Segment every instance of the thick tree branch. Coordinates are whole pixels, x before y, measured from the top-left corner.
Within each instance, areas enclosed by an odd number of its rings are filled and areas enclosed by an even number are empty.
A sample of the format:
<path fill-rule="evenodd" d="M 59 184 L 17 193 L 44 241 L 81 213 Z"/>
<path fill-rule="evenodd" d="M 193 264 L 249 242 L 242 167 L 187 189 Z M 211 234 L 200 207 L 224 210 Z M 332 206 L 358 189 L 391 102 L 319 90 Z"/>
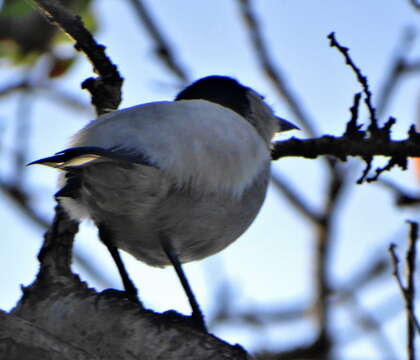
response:
<path fill-rule="evenodd" d="M 302 157 L 312 159 L 325 155 L 332 156 L 344 161 L 349 157 L 359 157 L 363 158 L 377 156 L 382 156 L 399 158 L 416 157 L 420 157 L 420 142 L 415 142 L 411 139 L 399 140 L 382 142 L 371 138 L 367 139 L 356 140 L 350 139 L 345 136 L 338 137 L 326 135 L 319 138 L 311 139 L 304 139 L 292 138 L 288 140 L 276 142 L 272 154 L 273 161 L 285 157 Z"/>
<path fill-rule="evenodd" d="M 99 360 L 99 358 L 88 353 L 61 340 L 55 336 L 25 320 L 15 316 L 0 311 L 0 358 L 2 359 L 49 360 Z"/>
<path fill-rule="evenodd" d="M 131 301 L 118 291 L 105 291 L 99 294 L 82 283 L 78 277 L 72 273 L 70 267 L 73 239 L 79 225 L 70 220 L 60 207 L 57 207 L 54 223 L 46 235 L 44 244 L 39 254 L 40 270 L 34 283 L 23 289 L 23 296 L 11 315 L 27 321 L 32 325 L 46 333 L 53 334 L 59 340 L 104 360 L 119 359 L 172 359 L 176 360 L 187 359 L 224 359 L 229 360 L 250 359 L 249 355 L 240 346 L 232 346 L 193 326 L 189 317 L 183 316 L 172 311 L 162 314 L 158 314 L 139 306 L 139 303 Z M 5 353 L 15 344 L 6 344 Z"/>
<path fill-rule="evenodd" d="M 82 88 L 86 89 L 92 94 L 92 103 L 95 107 L 98 115 L 117 109 L 121 101 L 121 88 L 123 80 L 118 71 L 116 66 L 113 64 L 105 53 L 105 46 L 98 44 L 90 33 L 84 26 L 80 17 L 74 14 L 64 7 L 57 0 L 34 0 L 43 11 L 47 19 L 61 27 L 65 32 L 75 40 L 75 48 L 84 52 L 94 67 L 94 72 L 100 75 L 99 77 L 86 79 L 82 84 Z"/>

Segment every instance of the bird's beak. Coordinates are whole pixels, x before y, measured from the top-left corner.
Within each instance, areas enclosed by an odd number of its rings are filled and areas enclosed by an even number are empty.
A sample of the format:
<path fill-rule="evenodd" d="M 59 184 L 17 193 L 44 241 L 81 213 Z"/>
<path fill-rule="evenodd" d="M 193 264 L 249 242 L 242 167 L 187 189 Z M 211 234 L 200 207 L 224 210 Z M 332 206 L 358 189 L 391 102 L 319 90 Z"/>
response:
<path fill-rule="evenodd" d="M 278 121 L 279 127 L 279 132 L 287 131 L 292 130 L 300 130 L 300 128 L 294 124 L 282 118 L 278 117 L 276 117 Z"/>

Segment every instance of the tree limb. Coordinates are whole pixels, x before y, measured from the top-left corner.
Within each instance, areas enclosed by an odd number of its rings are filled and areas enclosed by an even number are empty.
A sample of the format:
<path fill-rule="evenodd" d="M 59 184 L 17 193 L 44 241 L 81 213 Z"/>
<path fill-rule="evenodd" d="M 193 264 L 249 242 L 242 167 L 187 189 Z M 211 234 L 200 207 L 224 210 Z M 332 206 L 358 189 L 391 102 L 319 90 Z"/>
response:
<path fill-rule="evenodd" d="M 90 288 L 71 272 L 70 267 L 73 239 L 79 225 L 68 218 L 61 208 L 57 207 L 54 223 L 46 235 L 44 244 L 39 254 L 40 270 L 33 284 L 23 289 L 23 296 L 11 314 L 24 320 L 78 349 L 94 355 L 103 360 L 120 359 L 180 359 L 224 359 L 229 360 L 250 359 L 249 355 L 238 345 L 232 346 L 193 326 L 189 317 L 171 311 L 161 314 L 145 309 L 129 299 L 122 293 L 115 291 L 106 291 L 99 293 Z"/>
<path fill-rule="evenodd" d="M 80 51 L 84 52 L 94 67 L 94 72 L 100 75 L 99 77 L 86 79 L 82 84 L 82 88 L 87 90 L 91 93 L 92 99 L 92 103 L 95 107 L 98 115 L 117 109 L 121 101 L 121 88 L 123 80 L 119 73 L 117 68 L 111 61 L 105 53 L 105 46 L 97 43 L 91 34 L 84 26 L 80 17 L 71 12 L 55 0 L 35 0 L 49 21 L 58 25 L 70 36 L 75 40 L 75 48 Z"/>

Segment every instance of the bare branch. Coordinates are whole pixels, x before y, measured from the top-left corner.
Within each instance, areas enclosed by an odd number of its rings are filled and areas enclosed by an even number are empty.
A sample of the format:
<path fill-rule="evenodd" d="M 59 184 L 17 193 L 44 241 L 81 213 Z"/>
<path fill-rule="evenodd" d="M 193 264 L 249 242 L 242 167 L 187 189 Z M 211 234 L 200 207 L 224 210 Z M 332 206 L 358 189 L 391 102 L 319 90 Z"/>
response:
<path fill-rule="evenodd" d="M 28 194 L 24 190 L 19 187 L 16 187 L 15 184 L 11 184 L 0 179 L 0 189 L 13 203 L 17 205 L 20 211 L 24 214 L 32 221 L 43 229 L 47 229 L 49 225 L 49 221 L 37 213 L 35 209 L 31 207 Z"/>
<path fill-rule="evenodd" d="M 349 49 L 339 44 L 335 37 L 334 31 L 328 35 L 328 39 L 330 39 L 330 47 L 336 47 L 344 57 L 346 64 L 350 66 L 353 70 L 356 75 L 358 82 L 362 85 L 363 91 L 366 97 L 365 102 L 367 106 L 370 116 L 370 121 L 371 121 L 369 129 L 375 131 L 378 123 L 376 115 L 376 110 L 373 106 L 372 101 L 372 94 L 369 88 L 367 77 L 363 75 L 360 69 L 356 65 L 352 59 L 349 54 Z"/>
<path fill-rule="evenodd" d="M 178 62 L 171 47 L 168 42 L 165 38 L 162 32 L 153 20 L 147 8 L 142 0 L 129 0 L 135 11 L 140 22 L 144 25 L 150 36 L 155 43 L 155 53 L 162 61 L 171 72 L 183 83 L 187 82 L 189 78 L 186 72 Z"/>
<path fill-rule="evenodd" d="M 50 226 L 50 221 L 39 214 L 31 205 L 31 200 L 29 194 L 21 188 L 16 186 L 16 184 L 11 184 L 7 182 L 0 180 L 0 189 L 18 208 L 27 218 L 40 227 L 45 230 Z M 73 256 L 75 261 L 101 286 L 106 287 L 110 287 L 110 280 L 108 279 L 80 252 L 76 251 Z"/>
<path fill-rule="evenodd" d="M 382 318 L 379 320 L 371 314 L 369 312 L 367 308 L 366 310 L 358 300 L 354 293 L 350 293 L 347 303 L 349 309 L 352 313 L 352 317 L 355 318 L 361 328 L 364 335 L 367 333 L 372 332 L 376 341 L 377 347 L 379 352 L 384 355 L 386 359 L 397 359 L 398 357 L 392 344 L 389 340 L 387 336 L 385 331 L 383 330 L 384 322 Z"/>
<path fill-rule="evenodd" d="M 312 159 L 326 155 L 333 156 L 344 161 L 350 156 L 355 157 L 371 157 L 376 156 L 399 157 L 420 157 L 420 144 L 414 143 L 410 139 L 385 142 L 378 142 L 372 139 L 366 139 L 358 141 L 351 140 L 345 137 L 337 137 L 326 135 L 319 138 L 311 139 L 302 139 L 292 138 L 288 140 L 276 142 L 272 154 L 273 160 L 277 160 L 283 157 L 302 157 Z"/>
<path fill-rule="evenodd" d="M 116 66 L 113 64 L 105 53 L 105 46 L 98 44 L 90 33 L 84 26 L 80 17 L 75 15 L 55 0 L 35 0 L 35 1 L 49 20 L 58 25 L 69 35 L 75 40 L 75 48 L 84 52 L 94 67 L 94 72 L 100 75 L 99 77 L 86 79 L 82 84 L 82 88 L 86 89 L 91 93 L 92 99 L 92 103 L 95 107 L 98 114 L 102 114 L 117 109 L 121 101 L 121 88 L 123 80 L 118 71 Z"/>
<path fill-rule="evenodd" d="M 33 284 L 23 289 L 23 297 L 10 314 L 29 322 L 36 327 L 79 349 L 103 359 L 137 359 L 141 358 L 156 359 L 210 359 L 242 360 L 249 359 L 249 355 L 238 345 L 232 346 L 201 330 L 191 326 L 189 317 L 178 314 L 173 311 L 159 314 L 141 307 L 138 302 L 131 301 L 115 292 L 96 293 L 71 272 L 70 266 L 73 241 L 79 225 L 68 218 L 61 208 L 57 207 L 55 221 L 45 236 L 44 244 L 39 254 L 40 270 Z"/>
<path fill-rule="evenodd" d="M 415 360 L 415 327 L 417 327 L 418 334 L 420 337 L 420 324 L 415 314 L 415 302 L 416 294 L 415 283 L 416 261 L 416 243 L 418 239 L 418 224 L 415 222 L 408 222 L 410 226 L 410 232 L 408 246 L 405 259 L 406 265 L 406 291 L 409 301 L 406 305 L 407 312 L 412 315 L 408 318 L 407 331 L 409 353 L 412 359 Z"/>
<path fill-rule="evenodd" d="M 238 0 L 240 8 L 241 14 L 248 29 L 248 32 L 258 60 L 265 74 L 274 86 L 281 97 L 285 100 L 291 111 L 298 120 L 298 121 L 310 136 L 316 136 L 317 131 L 316 131 L 312 122 L 303 107 L 302 103 L 299 102 L 294 92 L 287 83 L 284 75 L 277 65 L 275 66 L 269 55 L 268 47 L 263 37 L 259 22 L 252 8 L 250 0 Z"/>
<path fill-rule="evenodd" d="M 414 304 L 415 298 L 414 275 L 415 270 L 416 244 L 418 237 L 418 224 L 413 222 L 409 222 L 410 228 L 410 232 L 408 248 L 406 255 L 406 287 L 404 284 L 399 269 L 400 260 L 396 252 L 396 245 L 392 243 L 389 247 L 389 255 L 390 255 L 393 267 L 393 275 L 396 280 L 404 300 L 408 322 L 408 331 L 407 335 L 408 341 L 408 353 L 413 355 L 409 359 L 414 359 L 414 342 L 415 332 L 416 330 L 420 336 L 420 324 L 417 318 L 416 319 Z"/>
<path fill-rule="evenodd" d="M 273 184 L 286 198 L 290 203 L 293 206 L 305 217 L 312 222 L 318 223 L 322 216 L 313 209 L 311 207 L 300 194 L 298 194 L 297 190 L 283 178 L 278 172 L 272 173 L 271 178 Z"/>

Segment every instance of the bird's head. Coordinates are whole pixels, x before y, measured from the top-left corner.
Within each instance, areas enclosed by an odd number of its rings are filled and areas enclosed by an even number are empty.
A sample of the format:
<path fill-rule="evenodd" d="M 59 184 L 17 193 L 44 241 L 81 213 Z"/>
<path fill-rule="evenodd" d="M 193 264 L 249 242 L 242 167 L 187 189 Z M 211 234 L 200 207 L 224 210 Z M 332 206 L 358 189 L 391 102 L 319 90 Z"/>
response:
<path fill-rule="evenodd" d="M 198 80 L 180 92 L 175 99 L 176 101 L 183 100 L 201 99 L 216 103 L 232 110 L 239 114 L 255 127 L 257 131 L 269 145 L 275 133 L 294 129 L 298 129 L 298 127 L 286 120 L 276 116 L 270 106 L 263 100 L 265 98 L 252 89 L 241 84 L 236 80 L 232 78 L 224 76 L 209 76 Z"/>

